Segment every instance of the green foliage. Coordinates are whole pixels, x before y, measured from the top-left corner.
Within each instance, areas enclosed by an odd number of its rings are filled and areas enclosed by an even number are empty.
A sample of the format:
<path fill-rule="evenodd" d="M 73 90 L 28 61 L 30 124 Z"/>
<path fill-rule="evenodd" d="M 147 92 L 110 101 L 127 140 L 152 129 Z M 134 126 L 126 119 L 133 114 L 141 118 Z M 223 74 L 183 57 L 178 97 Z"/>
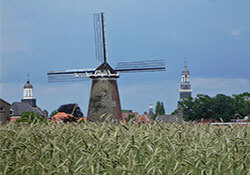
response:
<path fill-rule="evenodd" d="M 183 101 L 182 103 L 185 120 L 197 120 L 202 118 L 205 119 L 213 119 L 218 120 L 222 119 L 224 121 L 230 121 L 230 119 L 234 118 L 235 114 L 237 114 L 240 116 L 246 116 L 250 111 L 250 102 L 246 100 L 245 99 L 246 95 L 249 95 L 249 93 L 242 93 L 244 94 L 237 95 L 233 95 L 233 97 L 227 96 L 223 94 L 219 94 L 214 97 L 210 97 L 207 95 L 198 94 L 196 99 L 189 98 Z"/>
<path fill-rule="evenodd" d="M 57 111 L 60 112 L 64 112 L 68 114 L 72 114 L 73 111 L 73 115 L 76 117 L 81 117 L 83 116 L 83 112 L 82 114 L 80 107 L 76 104 L 72 103 L 73 104 L 65 104 L 60 106 Z"/>
<path fill-rule="evenodd" d="M 250 93 L 246 92 L 245 93 L 237 95 L 233 95 L 234 101 L 234 105 L 233 105 L 235 112 L 241 115 L 241 116 L 245 116 L 249 114 L 250 114 Z"/>
<path fill-rule="evenodd" d="M 47 123 L 48 121 L 48 119 L 40 116 L 39 114 L 34 114 L 34 112 L 24 112 L 19 115 L 22 117 L 15 122 L 20 123 L 30 123 L 28 124 L 33 123 Z"/>
<path fill-rule="evenodd" d="M 165 110 L 163 102 L 161 102 L 161 107 L 159 113 L 161 115 L 165 115 Z"/>
<path fill-rule="evenodd" d="M 174 115 L 178 114 L 178 109 L 176 109 L 170 114 Z"/>
<path fill-rule="evenodd" d="M 127 122 L 131 121 L 136 118 L 136 115 L 132 114 L 129 114 L 128 117 Z"/>
<path fill-rule="evenodd" d="M 58 113 L 58 112 L 59 111 L 55 110 L 51 112 L 50 117 L 52 117 Z"/>
<path fill-rule="evenodd" d="M 74 116 L 72 117 L 69 116 L 63 119 L 62 120 L 63 123 L 69 123 L 74 122 L 78 122 L 78 120 L 79 118 Z"/>
<path fill-rule="evenodd" d="M 158 115 L 159 114 L 154 113 L 153 116 L 153 120 L 155 120 Z"/>
<path fill-rule="evenodd" d="M 155 114 L 158 114 L 160 110 L 161 106 L 161 105 L 160 101 L 157 101 L 155 109 Z"/>
<path fill-rule="evenodd" d="M 123 109 L 122 112 L 131 112 L 131 110 Z"/>
<path fill-rule="evenodd" d="M 249 138 L 250 128 L 237 126 L 230 128 L 226 127 L 194 126 L 187 125 L 161 124 L 157 123 L 150 125 L 142 125 L 139 127 L 135 125 L 113 125 L 106 122 L 97 124 L 96 123 L 80 124 L 38 124 L 29 125 L 19 124 L 9 124 L 5 126 L 0 126 L 0 168 L 1 174 L 6 174 L 10 175 L 19 174 L 23 175 L 52 174 L 58 175 L 63 174 L 85 174 L 89 175 L 100 174 L 114 175 L 121 174 L 131 175 L 160 174 L 192 174 L 196 175 L 201 174 L 229 175 L 230 174 L 245 175 L 249 174 L 249 167 L 250 163 L 249 154 L 250 136 Z"/>
<path fill-rule="evenodd" d="M 165 110 L 163 102 L 157 101 L 155 109 L 155 116 L 157 117 L 159 115 L 165 115 Z"/>

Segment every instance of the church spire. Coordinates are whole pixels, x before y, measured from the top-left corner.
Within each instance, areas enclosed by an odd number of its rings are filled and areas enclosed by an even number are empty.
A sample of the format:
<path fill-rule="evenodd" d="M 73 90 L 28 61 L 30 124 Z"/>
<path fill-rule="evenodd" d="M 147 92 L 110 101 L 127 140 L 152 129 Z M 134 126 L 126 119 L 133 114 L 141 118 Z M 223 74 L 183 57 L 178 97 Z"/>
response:
<path fill-rule="evenodd" d="M 29 83 L 29 73 L 27 73 L 27 83 Z"/>
<path fill-rule="evenodd" d="M 185 56 L 184 65 L 184 69 L 183 67 L 182 75 L 190 76 L 188 75 L 190 74 L 189 71 L 187 67 L 187 63 L 186 58 Z"/>
<path fill-rule="evenodd" d="M 183 71 L 182 72 L 181 80 L 180 91 L 180 101 L 184 100 L 186 98 L 191 97 L 192 93 L 192 91 L 190 81 L 190 74 L 188 69 L 187 66 L 186 58 L 185 58 Z"/>
<path fill-rule="evenodd" d="M 186 56 L 184 59 L 184 67 L 187 67 Z"/>

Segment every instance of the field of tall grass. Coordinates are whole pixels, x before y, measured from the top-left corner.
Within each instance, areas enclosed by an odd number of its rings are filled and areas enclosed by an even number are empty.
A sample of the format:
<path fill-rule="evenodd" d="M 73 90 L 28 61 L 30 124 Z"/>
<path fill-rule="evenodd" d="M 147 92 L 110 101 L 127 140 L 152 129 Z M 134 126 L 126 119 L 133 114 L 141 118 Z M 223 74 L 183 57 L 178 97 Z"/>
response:
<path fill-rule="evenodd" d="M 148 174 L 183 174 L 188 175 L 205 174 L 218 175 L 222 174 L 245 175 L 250 175 L 250 138 L 249 134 L 250 128 L 246 126 L 240 126 L 232 128 L 213 127 L 206 125 L 198 126 L 167 124 L 139 125 L 141 126 L 129 125 L 120 125 L 118 126 L 106 123 L 98 124 L 93 123 L 83 124 L 27 124 L 17 124 L 0 125 L 0 166 L 1 174 L 5 175 L 18 174 L 23 175 L 56 174 L 60 175 L 67 174 L 84 174 L 88 175 L 103 174 L 118 175 L 127 174 L 135 175 Z"/>

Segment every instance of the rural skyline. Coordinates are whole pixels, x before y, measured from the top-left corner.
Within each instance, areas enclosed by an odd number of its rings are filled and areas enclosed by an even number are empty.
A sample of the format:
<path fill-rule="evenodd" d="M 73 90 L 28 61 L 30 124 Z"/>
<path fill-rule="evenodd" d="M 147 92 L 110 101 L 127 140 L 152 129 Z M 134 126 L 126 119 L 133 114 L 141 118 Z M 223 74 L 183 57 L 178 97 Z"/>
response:
<path fill-rule="evenodd" d="M 250 91 L 250 75 L 249 71 L 250 59 L 250 26 L 249 22 L 250 14 L 250 2 L 245 0 L 238 1 L 228 0 L 212 0 L 168 1 L 158 0 L 153 2 L 140 0 L 136 1 L 131 0 L 121 1 L 108 0 L 104 2 L 95 0 L 87 3 L 79 0 L 73 1 L 60 1 L 39 0 L 35 2 L 31 0 L 16 1 L 1 1 L 1 89 L 0 96 L 8 102 L 20 101 L 24 84 L 29 72 L 31 83 L 34 87 L 34 94 L 39 106 L 50 112 L 65 103 L 78 103 L 85 115 L 87 114 L 91 81 L 71 83 L 48 83 L 46 73 L 50 70 L 60 70 L 80 68 L 95 68 L 100 64 L 95 57 L 93 21 L 93 13 L 105 11 L 108 54 L 108 59 L 112 66 L 121 61 L 133 61 L 149 59 L 166 59 L 166 72 L 153 73 L 141 73 L 128 75 L 122 74 L 118 81 L 122 109 L 130 109 L 140 112 L 147 111 L 150 103 L 155 105 L 156 101 L 163 101 L 167 113 L 172 112 L 176 107 L 179 96 L 179 88 L 185 56 L 191 76 L 191 83 L 194 97 L 199 93 L 207 94 L 212 96 L 221 93 L 229 95 Z"/>

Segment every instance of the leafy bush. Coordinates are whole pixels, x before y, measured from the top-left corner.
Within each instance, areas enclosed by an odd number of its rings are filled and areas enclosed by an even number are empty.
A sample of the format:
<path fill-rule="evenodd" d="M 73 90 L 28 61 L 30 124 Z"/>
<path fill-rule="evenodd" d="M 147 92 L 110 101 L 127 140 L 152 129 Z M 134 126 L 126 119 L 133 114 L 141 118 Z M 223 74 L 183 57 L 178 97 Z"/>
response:
<path fill-rule="evenodd" d="M 58 113 L 58 112 L 59 111 L 55 110 L 51 112 L 50 117 L 52 117 Z"/>
<path fill-rule="evenodd" d="M 34 112 L 24 112 L 19 115 L 22 117 L 15 122 L 20 123 L 30 123 L 28 124 L 33 123 L 47 123 L 48 121 L 48 119 L 40 116 L 39 114 L 34 114 Z"/>
<path fill-rule="evenodd" d="M 63 104 L 65 105 L 61 105 L 58 109 L 57 111 L 60 112 L 64 112 L 68 114 L 72 114 L 73 111 L 73 115 L 76 117 L 81 117 L 83 116 L 83 112 L 82 114 L 80 107 L 76 104 Z"/>
<path fill-rule="evenodd" d="M 127 122 L 131 121 L 135 119 L 136 119 L 136 115 L 132 114 L 129 114 L 128 117 Z"/>

